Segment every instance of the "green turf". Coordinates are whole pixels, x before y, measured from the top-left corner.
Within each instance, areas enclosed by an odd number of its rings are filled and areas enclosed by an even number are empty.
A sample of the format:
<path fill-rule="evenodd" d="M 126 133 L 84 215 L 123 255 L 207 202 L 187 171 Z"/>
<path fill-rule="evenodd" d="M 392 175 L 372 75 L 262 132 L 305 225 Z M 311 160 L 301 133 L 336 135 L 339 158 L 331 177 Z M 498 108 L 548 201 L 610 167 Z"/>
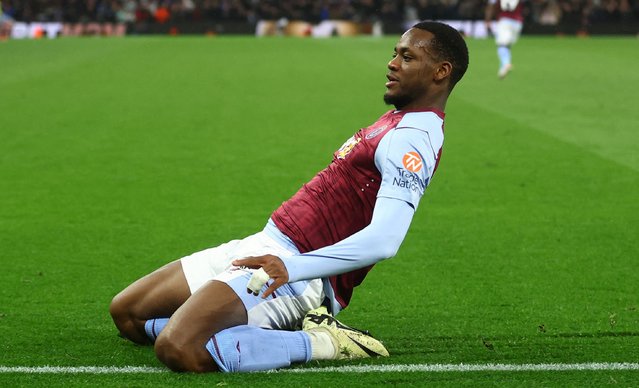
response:
<path fill-rule="evenodd" d="M 330 161 L 331 153 L 359 128 L 370 124 L 387 109 L 382 102 L 385 68 L 396 39 L 258 39 L 248 38 L 167 38 L 71 39 L 0 42 L 0 280 L 0 366 L 161 366 L 149 348 L 134 346 L 118 338 L 106 310 L 112 296 L 133 280 L 178 257 L 261 229 L 271 211 Z M 515 70 L 503 81 L 496 80 L 497 60 L 492 41 L 470 40 L 471 69 L 448 102 L 444 156 L 398 256 L 379 265 L 356 292 L 351 307 L 339 316 L 352 325 L 366 328 L 385 341 L 393 357 L 361 362 L 366 364 L 639 362 L 639 243 L 639 113 L 636 94 L 639 40 L 626 38 L 523 38 L 514 49 Z M 603 371 L 599 372 L 521 372 L 207 375 L 46 375 L 0 374 L 0 385 L 206 385 L 341 386 L 383 384 L 573 386 L 619 384 L 636 385 L 639 372 Z M 342 366 L 337 361 L 312 366 Z"/>

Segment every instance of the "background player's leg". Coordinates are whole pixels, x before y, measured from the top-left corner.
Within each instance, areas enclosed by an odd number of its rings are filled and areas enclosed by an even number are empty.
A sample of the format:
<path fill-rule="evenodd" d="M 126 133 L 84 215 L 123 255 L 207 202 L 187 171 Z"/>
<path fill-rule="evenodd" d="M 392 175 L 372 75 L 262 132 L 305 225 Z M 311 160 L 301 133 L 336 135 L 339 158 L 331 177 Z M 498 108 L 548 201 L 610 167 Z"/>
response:
<path fill-rule="evenodd" d="M 509 45 L 501 45 L 500 47 L 499 45 L 497 50 L 500 63 L 500 70 L 504 69 L 506 67 L 511 66 L 511 49 Z"/>
<path fill-rule="evenodd" d="M 110 313 L 117 328 L 124 337 L 139 344 L 151 344 L 150 340 L 145 333 L 144 325 L 147 319 L 169 317 L 190 297 L 191 293 L 184 275 L 181 264 L 178 260 L 168 264 L 133 283 L 113 298 L 110 307 Z"/>
<path fill-rule="evenodd" d="M 203 285 L 180 307 L 176 310 L 158 337 L 155 343 L 155 350 L 159 359 L 172 370 L 178 371 L 204 372 L 218 370 L 217 366 L 206 348 L 206 344 L 214 334 L 225 329 L 247 323 L 247 314 L 244 304 L 232 288 L 225 283 L 216 280 L 212 280 Z"/>

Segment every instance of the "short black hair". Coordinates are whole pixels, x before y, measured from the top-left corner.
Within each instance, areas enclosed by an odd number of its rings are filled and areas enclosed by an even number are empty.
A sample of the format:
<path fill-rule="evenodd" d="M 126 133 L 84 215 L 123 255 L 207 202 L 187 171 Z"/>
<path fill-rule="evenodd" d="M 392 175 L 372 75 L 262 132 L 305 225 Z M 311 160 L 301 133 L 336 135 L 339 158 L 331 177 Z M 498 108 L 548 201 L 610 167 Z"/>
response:
<path fill-rule="evenodd" d="M 450 89 L 462 78 L 468 68 L 469 60 L 468 48 L 463 37 L 460 32 L 448 25 L 443 23 L 431 21 L 423 21 L 414 25 L 413 27 L 431 32 L 435 36 L 431 43 L 433 49 L 439 56 L 438 60 L 444 60 L 450 62 L 452 66 Z"/>

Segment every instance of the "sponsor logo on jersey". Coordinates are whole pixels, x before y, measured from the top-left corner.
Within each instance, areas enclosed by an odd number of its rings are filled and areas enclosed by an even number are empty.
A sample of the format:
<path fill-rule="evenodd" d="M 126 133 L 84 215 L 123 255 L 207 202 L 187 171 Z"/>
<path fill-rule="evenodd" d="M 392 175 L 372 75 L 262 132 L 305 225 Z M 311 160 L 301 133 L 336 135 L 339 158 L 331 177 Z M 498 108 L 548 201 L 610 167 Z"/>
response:
<path fill-rule="evenodd" d="M 361 140 L 361 138 L 357 138 L 357 140 L 354 135 L 353 137 L 349 138 L 339 149 L 337 152 L 337 158 L 340 159 L 344 159 Z"/>
<path fill-rule="evenodd" d="M 423 168 L 423 163 L 420 155 L 416 152 L 411 152 L 406 153 L 403 157 L 402 162 L 404 167 L 409 171 L 415 173 L 419 172 Z"/>
<path fill-rule="evenodd" d="M 424 190 L 428 184 L 429 179 L 424 180 L 417 174 L 402 168 L 398 167 L 397 170 L 397 176 L 393 178 L 393 185 L 415 192 Z"/>
<path fill-rule="evenodd" d="M 384 125 L 373 130 L 364 137 L 368 140 L 373 138 L 378 135 L 386 129 L 387 129 L 388 125 Z"/>

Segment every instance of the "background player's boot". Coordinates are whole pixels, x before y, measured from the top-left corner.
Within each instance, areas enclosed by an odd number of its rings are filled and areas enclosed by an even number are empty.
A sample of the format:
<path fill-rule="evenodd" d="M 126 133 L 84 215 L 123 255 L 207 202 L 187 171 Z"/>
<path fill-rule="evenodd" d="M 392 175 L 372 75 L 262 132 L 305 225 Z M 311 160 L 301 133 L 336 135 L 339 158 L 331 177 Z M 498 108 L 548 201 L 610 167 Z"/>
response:
<path fill-rule="evenodd" d="M 381 342 L 373 337 L 367 332 L 352 328 L 338 321 L 327 312 L 325 308 L 321 307 L 312 311 L 307 314 L 303 322 L 303 330 L 308 333 L 311 341 L 312 355 L 312 360 L 331 359 L 354 359 L 382 356 L 386 357 L 390 355 L 387 350 Z"/>
<path fill-rule="evenodd" d="M 505 78 L 508 73 L 512 70 L 512 64 L 505 64 L 505 65 L 501 67 L 498 73 L 498 77 L 501 79 Z"/>

